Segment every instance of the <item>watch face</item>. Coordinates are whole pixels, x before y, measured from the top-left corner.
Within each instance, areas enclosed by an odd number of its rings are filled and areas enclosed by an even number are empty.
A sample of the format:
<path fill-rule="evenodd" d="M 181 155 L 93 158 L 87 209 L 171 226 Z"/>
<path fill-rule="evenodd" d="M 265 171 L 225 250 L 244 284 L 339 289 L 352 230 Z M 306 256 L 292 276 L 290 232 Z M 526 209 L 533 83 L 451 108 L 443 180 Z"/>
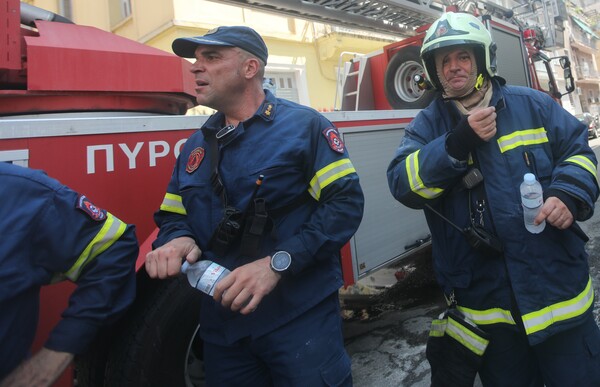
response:
<path fill-rule="evenodd" d="M 291 263 L 291 257 L 288 252 L 280 251 L 275 253 L 272 257 L 271 263 L 274 270 L 279 271 L 283 271 L 287 269 L 290 265 Z"/>

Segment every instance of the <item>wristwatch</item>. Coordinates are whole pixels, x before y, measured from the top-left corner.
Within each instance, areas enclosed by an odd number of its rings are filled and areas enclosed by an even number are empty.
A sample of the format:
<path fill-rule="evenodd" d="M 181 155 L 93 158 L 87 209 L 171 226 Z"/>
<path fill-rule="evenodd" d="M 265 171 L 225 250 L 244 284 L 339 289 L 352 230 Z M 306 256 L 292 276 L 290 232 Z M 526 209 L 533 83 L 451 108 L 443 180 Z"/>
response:
<path fill-rule="evenodd" d="M 290 266 L 292 261 L 291 256 L 288 252 L 284 251 L 277 251 L 271 256 L 271 260 L 270 265 L 272 270 L 277 273 L 283 274 L 287 271 Z"/>

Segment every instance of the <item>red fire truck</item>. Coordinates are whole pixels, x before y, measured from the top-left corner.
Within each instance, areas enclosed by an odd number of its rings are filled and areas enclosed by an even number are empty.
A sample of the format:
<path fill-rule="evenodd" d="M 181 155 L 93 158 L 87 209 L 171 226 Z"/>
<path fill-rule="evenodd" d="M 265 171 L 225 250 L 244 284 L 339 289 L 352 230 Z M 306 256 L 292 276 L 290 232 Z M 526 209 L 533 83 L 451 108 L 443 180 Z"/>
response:
<path fill-rule="evenodd" d="M 381 50 L 365 55 L 359 55 L 345 65 L 341 110 L 361 110 L 420 109 L 426 107 L 435 96 L 435 91 L 427 87 L 420 56 L 420 48 L 429 24 L 416 28 L 416 35 L 385 46 Z M 574 90 L 574 80 L 572 75 L 568 56 L 549 57 L 541 50 L 556 46 L 556 39 L 553 35 L 550 40 L 537 25 L 526 24 L 515 17 L 513 12 L 492 3 L 478 2 L 481 9 L 468 8 L 476 15 L 481 15 L 482 20 L 491 32 L 494 41 L 497 45 L 497 63 L 499 74 L 511 84 L 529 87 L 544 91 L 560 103 L 560 98 Z M 561 92 L 551 66 L 557 62 L 563 70 L 564 86 L 565 92 Z M 540 80 L 538 72 L 543 72 L 547 82 L 544 86 Z M 456 7 L 447 7 L 448 10 L 459 11 Z M 535 65 L 542 64 L 541 69 Z"/>
<path fill-rule="evenodd" d="M 184 280 L 160 281 L 150 280 L 143 269 L 143 262 L 157 231 L 151 217 L 160 204 L 176 158 L 184 142 L 208 117 L 183 115 L 195 102 L 189 62 L 170 54 L 91 27 L 76 25 L 56 15 L 14 0 L 5 0 L 0 13 L 0 34 L 7 43 L 0 64 L 0 162 L 9 162 L 40 169 L 82 193 L 126 222 L 136 225 L 141 247 L 137 263 L 137 298 L 133 307 L 117 326 L 101 335 L 89 353 L 79 359 L 76 372 L 72 369 L 58 382 L 60 386 L 79 385 L 154 385 L 159 386 L 202 385 L 201 341 L 196 337 L 199 296 Z M 366 199 L 364 219 L 358 231 L 341 252 L 345 283 L 350 284 L 393 261 L 406 257 L 428 245 L 429 233 L 422 212 L 403 207 L 389 195 L 385 171 L 406 126 L 422 106 L 429 92 L 403 86 L 421 73 L 417 53 L 419 37 L 385 47 L 379 55 L 368 56 L 354 63 L 370 64 L 354 70 L 368 82 L 356 83 L 354 95 L 346 89 L 345 103 L 349 110 L 325 113 L 340 130 L 361 180 Z M 39 327 L 34 349 L 40 347 L 65 307 L 73 284 L 63 283 L 43 289 Z M 509 34 L 522 44 L 521 33 L 513 28 Z M 364 96 L 370 93 L 373 106 L 364 105 Z M 529 70 L 523 59 L 525 75 Z"/>

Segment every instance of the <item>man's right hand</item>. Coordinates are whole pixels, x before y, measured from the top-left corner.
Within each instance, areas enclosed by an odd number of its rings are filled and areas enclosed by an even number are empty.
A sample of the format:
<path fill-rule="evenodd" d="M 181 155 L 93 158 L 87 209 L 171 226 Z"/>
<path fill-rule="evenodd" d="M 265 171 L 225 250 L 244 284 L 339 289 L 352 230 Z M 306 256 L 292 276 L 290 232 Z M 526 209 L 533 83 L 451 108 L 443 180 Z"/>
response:
<path fill-rule="evenodd" d="M 174 239 L 162 246 L 150 252 L 146 255 L 145 266 L 147 272 L 150 277 L 163 279 L 175 276 L 181 272 L 182 258 L 185 258 L 188 262 L 193 263 L 198 260 L 202 253 L 200 249 L 192 238 L 188 237 L 180 237 Z"/>
<path fill-rule="evenodd" d="M 467 119 L 470 126 L 473 130 L 480 138 L 486 142 L 493 138 L 496 133 L 496 116 L 495 107 L 491 106 L 490 107 L 473 109 L 469 115 Z"/>

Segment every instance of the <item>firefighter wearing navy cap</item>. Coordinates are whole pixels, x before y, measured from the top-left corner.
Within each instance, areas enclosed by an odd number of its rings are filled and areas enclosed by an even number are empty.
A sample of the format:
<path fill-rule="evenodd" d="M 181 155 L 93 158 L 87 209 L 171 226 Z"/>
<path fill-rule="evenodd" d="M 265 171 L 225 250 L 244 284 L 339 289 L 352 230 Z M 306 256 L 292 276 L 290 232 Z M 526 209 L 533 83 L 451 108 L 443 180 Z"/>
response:
<path fill-rule="evenodd" d="M 200 333 L 204 343 L 204 356 L 207 384 L 211 386 L 265 386 L 274 385 L 305 386 L 352 385 L 350 359 L 344 348 L 338 294 L 342 281 L 339 251 L 357 229 L 362 217 L 364 200 L 358 177 L 338 130 L 325 118 L 313 109 L 276 97 L 262 87 L 268 52 L 263 39 L 251 28 L 234 26 L 217 28 L 200 37 L 175 39 L 173 49 L 177 55 L 196 59 L 191 69 L 195 76 L 198 104 L 218 110 L 186 143 L 178 159 L 163 202 L 155 217 L 160 230 L 152 252 L 147 255 L 146 269 L 151 277 L 164 278 L 179 275 L 183 258 L 193 263 L 199 259 L 212 260 L 231 270 L 230 274 L 218 283 L 213 297 L 204 296 L 201 313 Z"/>
<path fill-rule="evenodd" d="M 124 223 L 109 212 L 94 205 L 86 196 L 76 193 L 42 172 L 6 163 L 0 163 L 0 234 L 2 238 L 0 245 L 0 386 L 50 386 L 70 363 L 74 355 L 83 353 L 94 339 L 101 327 L 115 321 L 133 301 L 135 296 L 135 263 L 138 253 L 138 246 L 133 227 Z M 30 350 L 37 327 L 39 310 L 39 294 L 41 286 L 63 280 L 73 281 L 76 286 L 58 324 L 53 329 L 43 348 L 31 357 Z"/>
<path fill-rule="evenodd" d="M 485 386 L 600 386 L 600 332 L 593 318 L 594 292 L 585 249 L 586 237 L 576 223 L 591 218 L 599 192 L 596 157 L 587 140 L 587 133 L 582 124 L 545 93 L 524 87 L 509 86 L 497 75 L 495 46 L 487 29 L 476 17 L 463 13 L 446 13 L 427 30 L 421 50 L 421 55 L 428 79 L 442 94 L 410 122 L 388 170 L 389 185 L 393 195 L 406 206 L 424 210 L 431 231 L 434 268 L 438 281 L 460 320 L 473 322 L 476 326 L 453 324 L 451 317 L 435 321 L 431 337 L 449 336 L 457 345 L 428 346 L 427 351 L 432 368 L 432 386 L 471 386 L 477 370 Z M 547 222 L 540 234 L 528 233 L 524 224 L 519 187 L 526 173 L 534 173 L 544 189 L 544 202 L 534 223 Z M 474 243 L 459 230 L 476 227 L 501 244 Z M 460 354 L 465 362 L 456 361 Z M 430 343 L 441 342 L 430 338 Z"/>

